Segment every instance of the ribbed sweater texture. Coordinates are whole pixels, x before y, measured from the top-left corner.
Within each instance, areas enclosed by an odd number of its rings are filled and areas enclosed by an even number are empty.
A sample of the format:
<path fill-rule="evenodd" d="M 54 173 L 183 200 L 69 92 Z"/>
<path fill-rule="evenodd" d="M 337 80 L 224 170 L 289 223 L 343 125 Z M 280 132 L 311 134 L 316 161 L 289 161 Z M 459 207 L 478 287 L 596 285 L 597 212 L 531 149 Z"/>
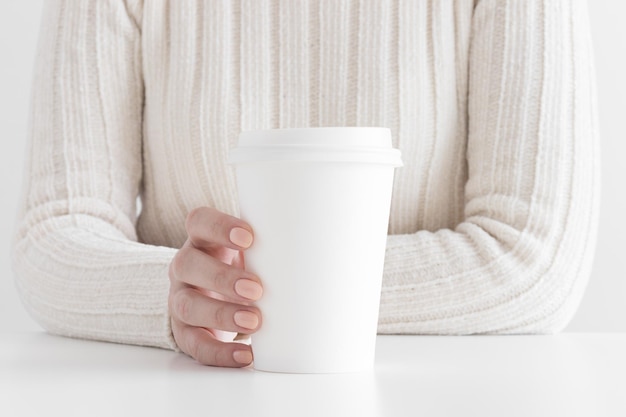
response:
<path fill-rule="evenodd" d="M 99 0 L 46 0 L 32 91 L 32 108 L 23 198 L 13 253 L 16 284 L 26 308 L 43 327 L 57 334 L 125 343 L 175 348 L 168 319 L 169 262 L 186 238 L 184 220 L 193 207 L 210 206 L 236 216 L 238 212 L 234 173 L 226 159 L 241 130 L 327 126 L 385 126 L 392 130 L 394 146 L 401 149 L 405 166 L 396 171 L 378 324 L 380 333 L 443 334 L 509 333 L 549 333 L 561 330 L 575 313 L 589 277 L 595 245 L 599 196 L 598 144 L 591 44 L 586 5 L 584 0 L 248 0 L 235 1 Z"/>

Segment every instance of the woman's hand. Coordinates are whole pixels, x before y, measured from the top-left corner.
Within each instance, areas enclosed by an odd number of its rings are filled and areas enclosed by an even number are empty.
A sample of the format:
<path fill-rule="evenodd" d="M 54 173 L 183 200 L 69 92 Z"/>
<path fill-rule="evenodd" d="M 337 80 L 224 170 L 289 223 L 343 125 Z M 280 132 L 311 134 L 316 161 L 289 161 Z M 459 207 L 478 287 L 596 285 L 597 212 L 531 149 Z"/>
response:
<path fill-rule="evenodd" d="M 242 220 L 203 206 L 190 212 L 186 220 L 187 241 L 174 257 L 169 267 L 170 291 L 168 302 L 174 339 L 181 350 L 203 364 L 216 366 L 241 367 L 250 364 L 253 358 L 250 346 L 240 343 L 231 343 L 233 338 L 224 336 L 231 332 L 250 334 L 257 330 L 261 323 L 261 312 L 250 303 L 260 298 L 263 290 L 259 278 L 243 269 L 243 251 L 252 244 L 253 236 L 251 227 Z"/>

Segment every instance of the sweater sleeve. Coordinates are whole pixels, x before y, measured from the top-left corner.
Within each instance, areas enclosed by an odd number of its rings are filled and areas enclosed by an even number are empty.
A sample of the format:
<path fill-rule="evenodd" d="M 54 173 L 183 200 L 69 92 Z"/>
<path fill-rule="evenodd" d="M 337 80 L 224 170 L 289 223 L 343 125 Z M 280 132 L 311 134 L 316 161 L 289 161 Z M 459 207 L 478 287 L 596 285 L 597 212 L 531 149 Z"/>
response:
<path fill-rule="evenodd" d="M 13 265 L 18 291 L 25 306 L 37 322 L 50 332 L 69 336 L 176 349 L 171 335 L 167 305 L 169 286 L 167 270 L 175 249 L 138 244 L 135 229 L 137 214 L 136 204 L 142 173 L 142 129 L 143 85 L 141 69 L 141 0 L 51 0 L 45 2 L 33 86 L 31 122 L 22 208 L 13 247 Z"/>
<path fill-rule="evenodd" d="M 598 138 L 596 124 L 592 53 L 585 0 L 547 0 L 513 1 L 480 0 L 475 7 L 470 41 L 467 162 L 468 170 L 463 221 L 454 230 L 420 231 L 411 235 L 389 235 L 378 330 L 383 333 L 431 333 L 454 334 L 496 333 L 551 333 L 563 329 L 575 313 L 589 277 L 594 250 L 599 207 Z"/>

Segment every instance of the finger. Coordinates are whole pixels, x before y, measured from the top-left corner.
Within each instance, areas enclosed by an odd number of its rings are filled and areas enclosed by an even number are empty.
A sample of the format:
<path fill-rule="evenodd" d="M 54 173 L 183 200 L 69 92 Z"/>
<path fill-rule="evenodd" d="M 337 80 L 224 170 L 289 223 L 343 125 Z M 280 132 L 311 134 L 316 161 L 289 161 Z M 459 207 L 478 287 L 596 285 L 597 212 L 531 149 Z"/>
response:
<path fill-rule="evenodd" d="M 253 274 L 242 269 L 228 265 L 192 246 L 184 246 L 177 253 L 172 261 L 172 270 L 174 278 L 178 281 L 196 287 L 217 292 L 235 301 L 254 301 L 259 299 L 263 292 L 260 279 Z"/>
<path fill-rule="evenodd" d="M 249 365 L 253 359 L 252 351 L 250 346 L 240 343 L 226 343 L 216 340 L 210 332 L 206 329 L 198 327 L 191 327 L 179 322 L 174 322 L 172 328 L 175 339 L 181 350 L 201 363 L 205 365 L 227 367 L 243 367 Z"/>
<path fill-rule="evenodd" d="M 221 246 L 239 250 L 248 248 L 252 244 L 253 238 L 253 233 L 251 227 L 244 221 L 235 217 L 231 216 L 209 207 L 201 207 L 193 210 L 188 214 L 185 225 L 187 233 L 192 244 L 198 248 L 208 248 L 216 246 Z"/>
<path fill-rule="evenodd" d="M 261 315 L 259 309 L 253 306 L 236 304 L 214 299 L 206 296 L 202 294 L 197 290 L 190 288 L 182 288 L 173 295 L 171 304 L 172 308 L 172 315 L 178 320 L 188 325 L 199 327 L 211 328 L 247 334 L 253 333 L 261 326 Z"/>

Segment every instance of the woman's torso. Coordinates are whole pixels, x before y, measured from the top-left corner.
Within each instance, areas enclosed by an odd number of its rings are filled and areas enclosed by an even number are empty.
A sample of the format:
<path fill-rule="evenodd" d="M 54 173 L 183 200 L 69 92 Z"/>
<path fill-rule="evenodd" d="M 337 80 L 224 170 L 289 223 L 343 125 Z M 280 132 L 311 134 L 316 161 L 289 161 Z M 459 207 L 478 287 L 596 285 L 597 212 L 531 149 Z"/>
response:
<path fill-rule="evenodd" d="M 394 145 L 403 152 L 404 167 L 396 171 L 389 233 L 407 233 L 455 226 L 462 219 L 467 169 L 465 155 L 467 135 L 468 52 L 473 0 L 297 1 L 256 0 L 239 1 L 181 1 L 151 0 L 144 3 L 142 25 L 142 51 L 145 92 L 143 156 L 144 160 L 142 211 L 137 227 L 141 241 L 157 245 L 180 246 L 185 239 L 184 220 L 190 209 L 204 204 L 237 215 L 234 171 L 227 164 L 227 156 L 241 130 L 317 126 L 385 126 L 392 130 Z"/>

